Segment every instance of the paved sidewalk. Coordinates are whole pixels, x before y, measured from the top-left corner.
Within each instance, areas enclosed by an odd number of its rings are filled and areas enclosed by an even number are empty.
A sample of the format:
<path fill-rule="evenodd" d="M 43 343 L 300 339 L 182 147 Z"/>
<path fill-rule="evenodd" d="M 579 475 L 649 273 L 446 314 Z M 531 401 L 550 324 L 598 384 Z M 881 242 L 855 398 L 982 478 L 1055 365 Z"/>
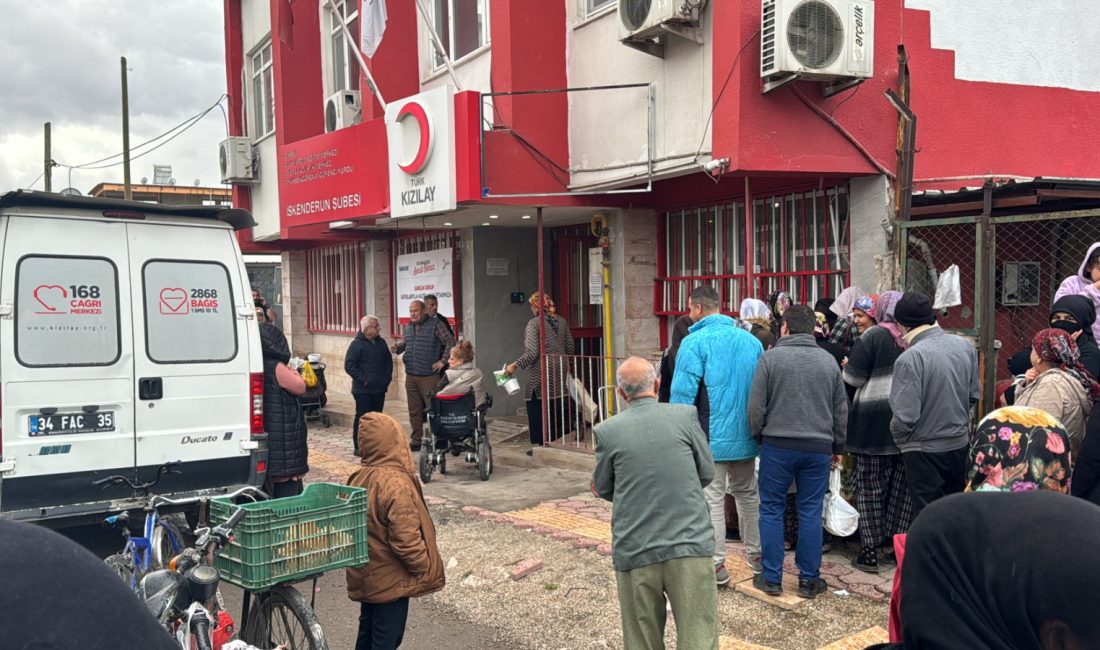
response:
<path fill-rule="evenodd" d="M 448 563 L 448 588 L 431 597 L 435 603 L 458 613 L 464 621 L 497 630 L 498 637 L 518 648 L 622 648 L 611 560 L 611 505 L 586 491 L 589 474 L 542 468 L 500 468 L 488 482 L 478 481 L 475 471 L 456 461 L 445 476 L 436 475 L 424 489 L 439 531 L 441 552 Z M 831 590 L 814 601 L 796 598 L 797 580 L 777 599 L 753 589 L 742 543 L 728 542 L 727 565 L 733 578 L 729 589 L 720 589 L 720 625 L 723 650 L 855 649 L 886 640 L 887 598 L 892 582 L 892 571 L 873 576 L 851 568 L 849 557 L 839 552 L 826 554 L 821 571 Z M 310 472 L 306 481 L 342 482 L 360 465 L 351 452 L 351 431 L 345 427 L 310 427 Z M 388 404 L 386 410 L 400 422 L 408 420 L 403 403 Z M 790 553 L 783 568 L 790 579 L 798 576 Z M 674 627 L 670 616 L 670 641 Z"/>

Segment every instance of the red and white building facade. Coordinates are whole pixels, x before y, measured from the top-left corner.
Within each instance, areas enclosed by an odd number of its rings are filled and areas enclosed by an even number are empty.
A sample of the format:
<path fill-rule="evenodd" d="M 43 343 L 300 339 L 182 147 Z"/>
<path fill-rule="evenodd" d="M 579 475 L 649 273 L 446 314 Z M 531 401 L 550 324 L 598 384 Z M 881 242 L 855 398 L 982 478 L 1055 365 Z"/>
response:
<path fill-rule="evenodd" d="M 538 289 L 538 208 L 543 216 L 543 282 L 589 353 L 602 353 L 603 314 L 589 293 L 593 217 L 605 218 L 610 241 L 612 354 L 656 354 L 692 286 L 708 280 L 720 287 L 726 312 L 736 312 L 741 300 L 786 288 L 799 303 L 834 295 L 851 283 L 872 291 L 890 280 L 879 271 L 892 253 L 882 223 L 892 219 L 899 115 L 884 93 L 898 88 L 898 45 L 905 45 L 911 82 L 910 105 L 918 120 L 913 189 L 981 186 L 983 176 L 1100 178 L 1100 77 L 1093 70 L 1100 51 L 1092 8 L 1083 0 L 1052 3 L 932 0 L 873 1 L 873 76 L 850 89 L 825 98 L 817 81 L 797 81 L 766 94 L 761 92 L 761 3 L 752 1 L 691 0 L 701 13 L 693 38 L 668 35 L 660 57 L 623 44 L 619 0 L 420 0 L 388 0 L 385 35 L 368 65 L 388 110 L 372 95 L 338 21 L 359 37 L 361 0 L 279 0 L 225 0 L 226 69 L 233 135 L 249 137 L 258 165 L 253 182 L 234 186 L 234 203 L 252 210 L 258 224 L 243 241 L 246 250 L 283 252 L 284 327 L 297 353 L 318 351 L 337 364 L 364 313 L 379 315 L 387 332 L 396 330 L 410 294 L 432 286 L 478 351 L 479 363 L 486 370 L 518 357 L 529 309 L 512 295 Z M 326 133 L 325 100 L 345 90 L 360 91 L 361 105 Z M 431 22 L 454 65 L 452 73 L 431 43 Z M 418 283 L 409 265 L 423 264 L 433 282 Z M 336 391 L 347 386 L 341 372 L 327 377 Z"/>

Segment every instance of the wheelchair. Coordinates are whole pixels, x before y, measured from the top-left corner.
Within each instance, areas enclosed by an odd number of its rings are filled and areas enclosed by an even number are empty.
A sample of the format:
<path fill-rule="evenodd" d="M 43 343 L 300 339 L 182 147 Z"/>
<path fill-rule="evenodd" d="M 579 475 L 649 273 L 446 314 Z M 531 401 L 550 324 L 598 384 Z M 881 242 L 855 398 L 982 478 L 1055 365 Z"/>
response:
<path fill-rule="evenodd" d="M 447 456 L 464 456 L 465 462 L 476 464 L 480 479 L 487 482 L 493 471 L 491 442 L 487 434 L 486 412 L 492 405 L 492 397 L 487 395 L 485 404 L 477 408 L 474 394 L 472 390 L 464 395 L 450 396 L 431 395 L 429 407 L 425 410 L 425 428 L 419 460 L 419 475 L 424 484 L 429 483 L 436 467 L 441 474 L 447 475 Z"/>

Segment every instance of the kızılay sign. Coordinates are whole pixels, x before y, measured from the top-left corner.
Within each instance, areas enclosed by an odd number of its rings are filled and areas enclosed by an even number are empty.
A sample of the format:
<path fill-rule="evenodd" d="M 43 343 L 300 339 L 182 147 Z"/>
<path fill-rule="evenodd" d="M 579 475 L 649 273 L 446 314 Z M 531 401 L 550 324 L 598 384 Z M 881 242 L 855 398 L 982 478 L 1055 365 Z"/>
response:
<path fill-rule="evenodd" d="M 399 218 L 444 212 L 456 209 L 455 103 L 453 87 L 446 85 L 411 97 L 390 103 L 387 107 L 385 119 L 389 154 L 390 212 L 392 218 Z"/>

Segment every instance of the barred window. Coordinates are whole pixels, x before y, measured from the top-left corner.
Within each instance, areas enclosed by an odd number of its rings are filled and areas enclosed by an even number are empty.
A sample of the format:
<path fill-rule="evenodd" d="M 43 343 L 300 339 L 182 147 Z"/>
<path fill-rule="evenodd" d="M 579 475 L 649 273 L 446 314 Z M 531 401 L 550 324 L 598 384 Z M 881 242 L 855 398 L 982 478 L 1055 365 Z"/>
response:
<path fill-rule="evenodd" d="M 787 290 L 795 302 L 812 304 L 818 299 L 836 294 L 847 284 L 849 271 L 848 197 L 845 188 L 833 188 L 823 191 L 800 192 L 754 200 L 751 221 L 746 218 L 744 201 L 671 211 L 662 218 L 655 306 L 657 315 L 678 315 L 686 312 L 690 292 L 698 284 L 709 283 L 719 291 L 722 312 L 737 313 L 742 299 L 753 297 L 764 299 L 775 290 Z M 752 230 L 751 238 L 745 236 L 749 226 Z M 746 267 L 751 255 L 751 273 Z"/>
<path fill-rule="evenodd" d="M 363 283 L 363 258 L 361 244 L 351 243 L 307 251 L 307 294 L 308 328 L 310 332 L 349 334 L 358 333 L 362 307 Z"/>

